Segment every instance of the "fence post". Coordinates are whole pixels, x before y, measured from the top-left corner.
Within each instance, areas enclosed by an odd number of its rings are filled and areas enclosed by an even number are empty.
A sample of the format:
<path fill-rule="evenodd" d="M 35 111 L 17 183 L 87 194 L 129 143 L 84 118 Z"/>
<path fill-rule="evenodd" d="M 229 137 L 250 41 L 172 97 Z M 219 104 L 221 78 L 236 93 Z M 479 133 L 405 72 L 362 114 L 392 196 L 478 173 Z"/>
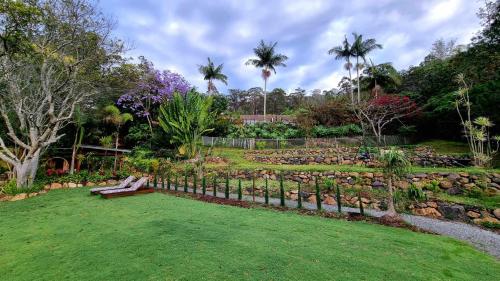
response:
<path fill-rule="evenodd" d="M 337 183 L 336 188 L 336 194 L 337 204 L 338 212 L 341 213 L 341 197 L 339 185 Z"/>
<path fill-rule="evenodd" d="M 238 200 L 242 200 L 242 183 L 240 178 L 238 181 Z"/>
<path fill-rule="evenodd" d="M 186 170 L 184 177 L 184 192 L 188 192 L 188 177 L 187 172 Z"/>
<path fill-rule="evenodd" d="M 317 176 L 315 179 L 316 193 L 316 198 L 317 210 L 320 211 L 321 209 L 321 197 L 320 188 Z"/>
<path fill-rule="evenodd" d="M 213 196 L 216 197 L 217 197 L 217 176 L 215 173 L 213 181 Z"/>
<path fill-rule="evenodd" d="M 284 189 L 283 180 L 283 176 L 284 175 L 280 174 L 280 204 L 283 208 L 285 205 L 285 198 Z"/>
<path fill-rule="evenodd" d="M 164 173 L 162 173 L 161 176 L 161 188 L 164 193 L 165 190 L 165 184 L 164 177 Z"/>
<path fill-rule="evenodd" d="M 301 185 L 299 180 L 298 185 L 298 209 L 301 209 L 302 207 L 302 202 L 301 189 Z"/>
<path fill-rule="evenodd" d="M 255 201 L 255 173 L 252 177 L 252 199 L 254 203 Z"/>
<path fill-rule="evenodd" d="M 195 172 L 193 175 L 193 194 L 196 194 L 197 192 L 197 176 Z"/>
<path fill-rule="evenodd" d="M 170 190 L 171 190 L 171 176 L 170 171 L 167 176 L 167 189 Z"/>
<path fill-rule="evenodd" d="M 265 181 L 265 204 L 268 205 L 269 203 L 269 196 L 268 183 L 268 179 L 266 176 Z"/>
<path fill-rule="evenodd" d="M 228 199 L 229 199 L 229 173 L 227 173 L 226 176 L 225 192 L 225 198 Z"/>
<path fill-rule="evenodd" d="M 178 191 L 178 175 L 176 175 L 174 185 L 174 190 L 177 191 Z"/>
<path fill-rule="evenodd" d="M 202 181 L 202 194 L 205 195 L 206 195 L 206 178 L 207 177 L 203 176 Z"/>

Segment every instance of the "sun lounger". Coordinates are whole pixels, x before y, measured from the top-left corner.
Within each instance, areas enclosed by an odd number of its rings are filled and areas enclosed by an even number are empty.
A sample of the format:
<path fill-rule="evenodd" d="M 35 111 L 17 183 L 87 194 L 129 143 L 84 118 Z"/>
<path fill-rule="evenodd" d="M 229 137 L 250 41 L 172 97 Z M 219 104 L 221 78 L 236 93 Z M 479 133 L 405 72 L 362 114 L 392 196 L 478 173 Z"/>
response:
<path fill-rule="evenodd" d="M 102 191 L 117 189 L 121 189 L 126 188 L 132 183 L 135 178 L 134 176 L 130 176 L 124 180 L 121 184 L 114 186 L 109 187 L 93 188 L 89 192 L 93 195 L 95 195 L 101 192 Z"/>
<path fill-rule="evenodd" d="M 143 177 L 136 182 L 132 184 L 132 186 L 128 188 L 119 189 L 115 189 L 102 191 L 100 193 L 102 197 L 108 199 L 108 198 L 132 195 L 146 193 L 150 193 L 154 192 L 154 188 L 145 187 L 146 184 L 148 179 L 147 177 Z"/>

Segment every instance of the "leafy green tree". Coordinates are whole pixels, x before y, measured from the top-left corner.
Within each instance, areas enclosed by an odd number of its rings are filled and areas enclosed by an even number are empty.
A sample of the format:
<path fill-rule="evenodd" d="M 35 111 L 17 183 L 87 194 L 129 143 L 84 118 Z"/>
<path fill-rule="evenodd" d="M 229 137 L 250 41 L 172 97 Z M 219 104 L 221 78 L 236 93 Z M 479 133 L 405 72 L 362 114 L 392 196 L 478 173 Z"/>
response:
<path fill-rule="evenodd" d="M 104 108 L 104 118 L 105 122 L 112 124 L 116 126 L 115 139 L 115 149 L 114 166 L 114 170 L 116 173 L 118 155 L 117 157 L 117 150 L 119 145 L 119 141 L 120 129 L 126 123 L 133 120 L 133 115 L 129 113 L 121 113 L 117 107 L 113 105 L 109 105 Z"/>
<path fill-rule="evenodd" d="M 387 204 L 388 210 L 388 216 L 394 218 L 398 217 L 397 213 L 394 206 L 393 186 L 393 182 L 395 179 L 403 176 L 409 172 L 411 167 L 411 163 L 405 154 L 404 151 L 395 147 L 391 147 L 386 150 L 382 150 L 380 156 L 380 160 L 383 165 L 383 171 L 388 181 L 388 200 Z"/>
<path fill-rule="evenodd" d="M 266 100 L 267 82 L 270 76 L 272 70 L 276 75 L 276 71 L 275 67 L 281 66 L 286 67 L 285 61 L 289 58 L 282 54 L 275 54 L 275 48 L 278 42 L 266 44 L 262 39 L 258 46 L 253 50 L 257 58 L 249 59 L 246 63 L 246 65 L 252 65 L 259 68 L 262 68 L 262 77 L 264 81 L 264 107 L 263 114 L 265 120 L 266 112 Z"/>
<path fill-rule="evenodd" d="M 177 145 L 179 154 L 188 158 L 200 158 L 200 151 L 201 139 L 204 134 L 213 130 L 212 126 L 216 115 L 210 111 L 213 100 L 212 96 L 206 97 L 192 90 L 184 96 L 176 92 L 171 100 L 161 105 L 160 110 L 159 123 L 165 132 L 171 136 L 171 143 Z"/>
<path fill-rule="evenodd" d="M 376 49 L 382 49 L 382 45 L 377 43 L 375 39 L 371 38 L 364 40 L 362 34 L 353 33 L 354 39 L 351 49 L 352 54 L 356 60 L 356 64 L 355 66 L 357 74 L 357 101 L 360 102 L 361 100 L 360 74 L 360 70 L 364 69 L 364 64 L 360 62 L 361 58 L 366 65 L 366 59 L 367 55 Z"/>
<path fill-rule="evenodd" d="M 227 85 L 227 83 L 228 77 L 222 73 L 223 65 L 224 64 L 221 64 L 216 67 L 209 57 L 207 65 L 200 65 L 199 68 L 199 72 L 204 76 L 204 80 L 208 80 L 207 93 L 213 93 L 217 92 L 217 88 L 214 84 L 214 80 L 216 80 L 220 81 L 226 85 Z"/>

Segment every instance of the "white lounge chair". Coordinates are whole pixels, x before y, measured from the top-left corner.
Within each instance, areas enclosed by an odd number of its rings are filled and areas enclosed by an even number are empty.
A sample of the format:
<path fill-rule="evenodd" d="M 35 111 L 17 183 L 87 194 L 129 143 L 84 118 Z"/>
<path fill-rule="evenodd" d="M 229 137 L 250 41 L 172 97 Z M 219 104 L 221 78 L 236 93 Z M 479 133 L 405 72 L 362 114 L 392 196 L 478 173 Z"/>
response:
<path fill-rule="evenodd" d="M 102 191 L 117 189 L 121 189 L 126 188 L 130 185 L 131 185 L 132 181 L 136 179 L 135 178 L 134 176 L 130 176 L 124 180 L 121 184 L 114 186 L 109 187 L 93 188 L 89 192 L 93 195 L 95 195 Z"/>
<path fill-rule="evenodd" d="M 118 189 L 114 189 L 102 191 L 100 193 L 103 198 L 109 198 L 122 196 L 126 196 L 145 193 L 150 193 L 155 192 L 153 188 L 145 187 L 146 184 L 148 179 L 147 177 L 144 177 L 133 183 L 131 187 L 127 188 Z"/>

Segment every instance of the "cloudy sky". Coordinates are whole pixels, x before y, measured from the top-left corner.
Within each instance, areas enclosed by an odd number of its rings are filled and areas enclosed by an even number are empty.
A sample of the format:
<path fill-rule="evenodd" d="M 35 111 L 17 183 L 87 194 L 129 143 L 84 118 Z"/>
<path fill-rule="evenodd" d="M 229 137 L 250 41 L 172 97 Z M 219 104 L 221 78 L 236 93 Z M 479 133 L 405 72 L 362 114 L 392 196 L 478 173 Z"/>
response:
<path fill-rule="evenodd" d="M 196 67 L 206 62 L 208 56 L 217 63 L 224 63 L 224 72 L 229 78 L 229 86 L 217 84 L 220 91 L 225 93 L 228 88 L 247 89 L 254 86 L 262 86 L 260 71 L 244 64 L 252 55 L 252 50 L 261 39 L 278 42 L 277 50 L 289 57 L 286 68 L 279 68 L 277 74 L 271 77 L 269 88 L 281 87 L 288 91 L 301 87 L 307 89 L 329 89 L 336 87 L 340 78 L 346 74 L 342 67 L 343 62 L 335 60 L 326 53 L 332 47 L 340 44 L 344 36 L 356 32 L 363 34 L 365 38 L 374 38 L 385 47 L 369 55 L 375 63 L 391 62 L 399 69 L 418 64 L 428 52 L 432 43 L 439 38 L 454 39 L 465 45 L 480 27 L 476 14 L 483 1 L 476 0 L 324 0 L 217 0 L 205 1 L 183 0 L 100 0 L 100 5 L 104 13 L 113 17 L 117 22 L 115 33 L 133 48 L 126 54 L 131 57 L 142 55 L 153 61 L 157 68 L 179 72 L 196 86 L 205 89 L 206 85 Z"/>

